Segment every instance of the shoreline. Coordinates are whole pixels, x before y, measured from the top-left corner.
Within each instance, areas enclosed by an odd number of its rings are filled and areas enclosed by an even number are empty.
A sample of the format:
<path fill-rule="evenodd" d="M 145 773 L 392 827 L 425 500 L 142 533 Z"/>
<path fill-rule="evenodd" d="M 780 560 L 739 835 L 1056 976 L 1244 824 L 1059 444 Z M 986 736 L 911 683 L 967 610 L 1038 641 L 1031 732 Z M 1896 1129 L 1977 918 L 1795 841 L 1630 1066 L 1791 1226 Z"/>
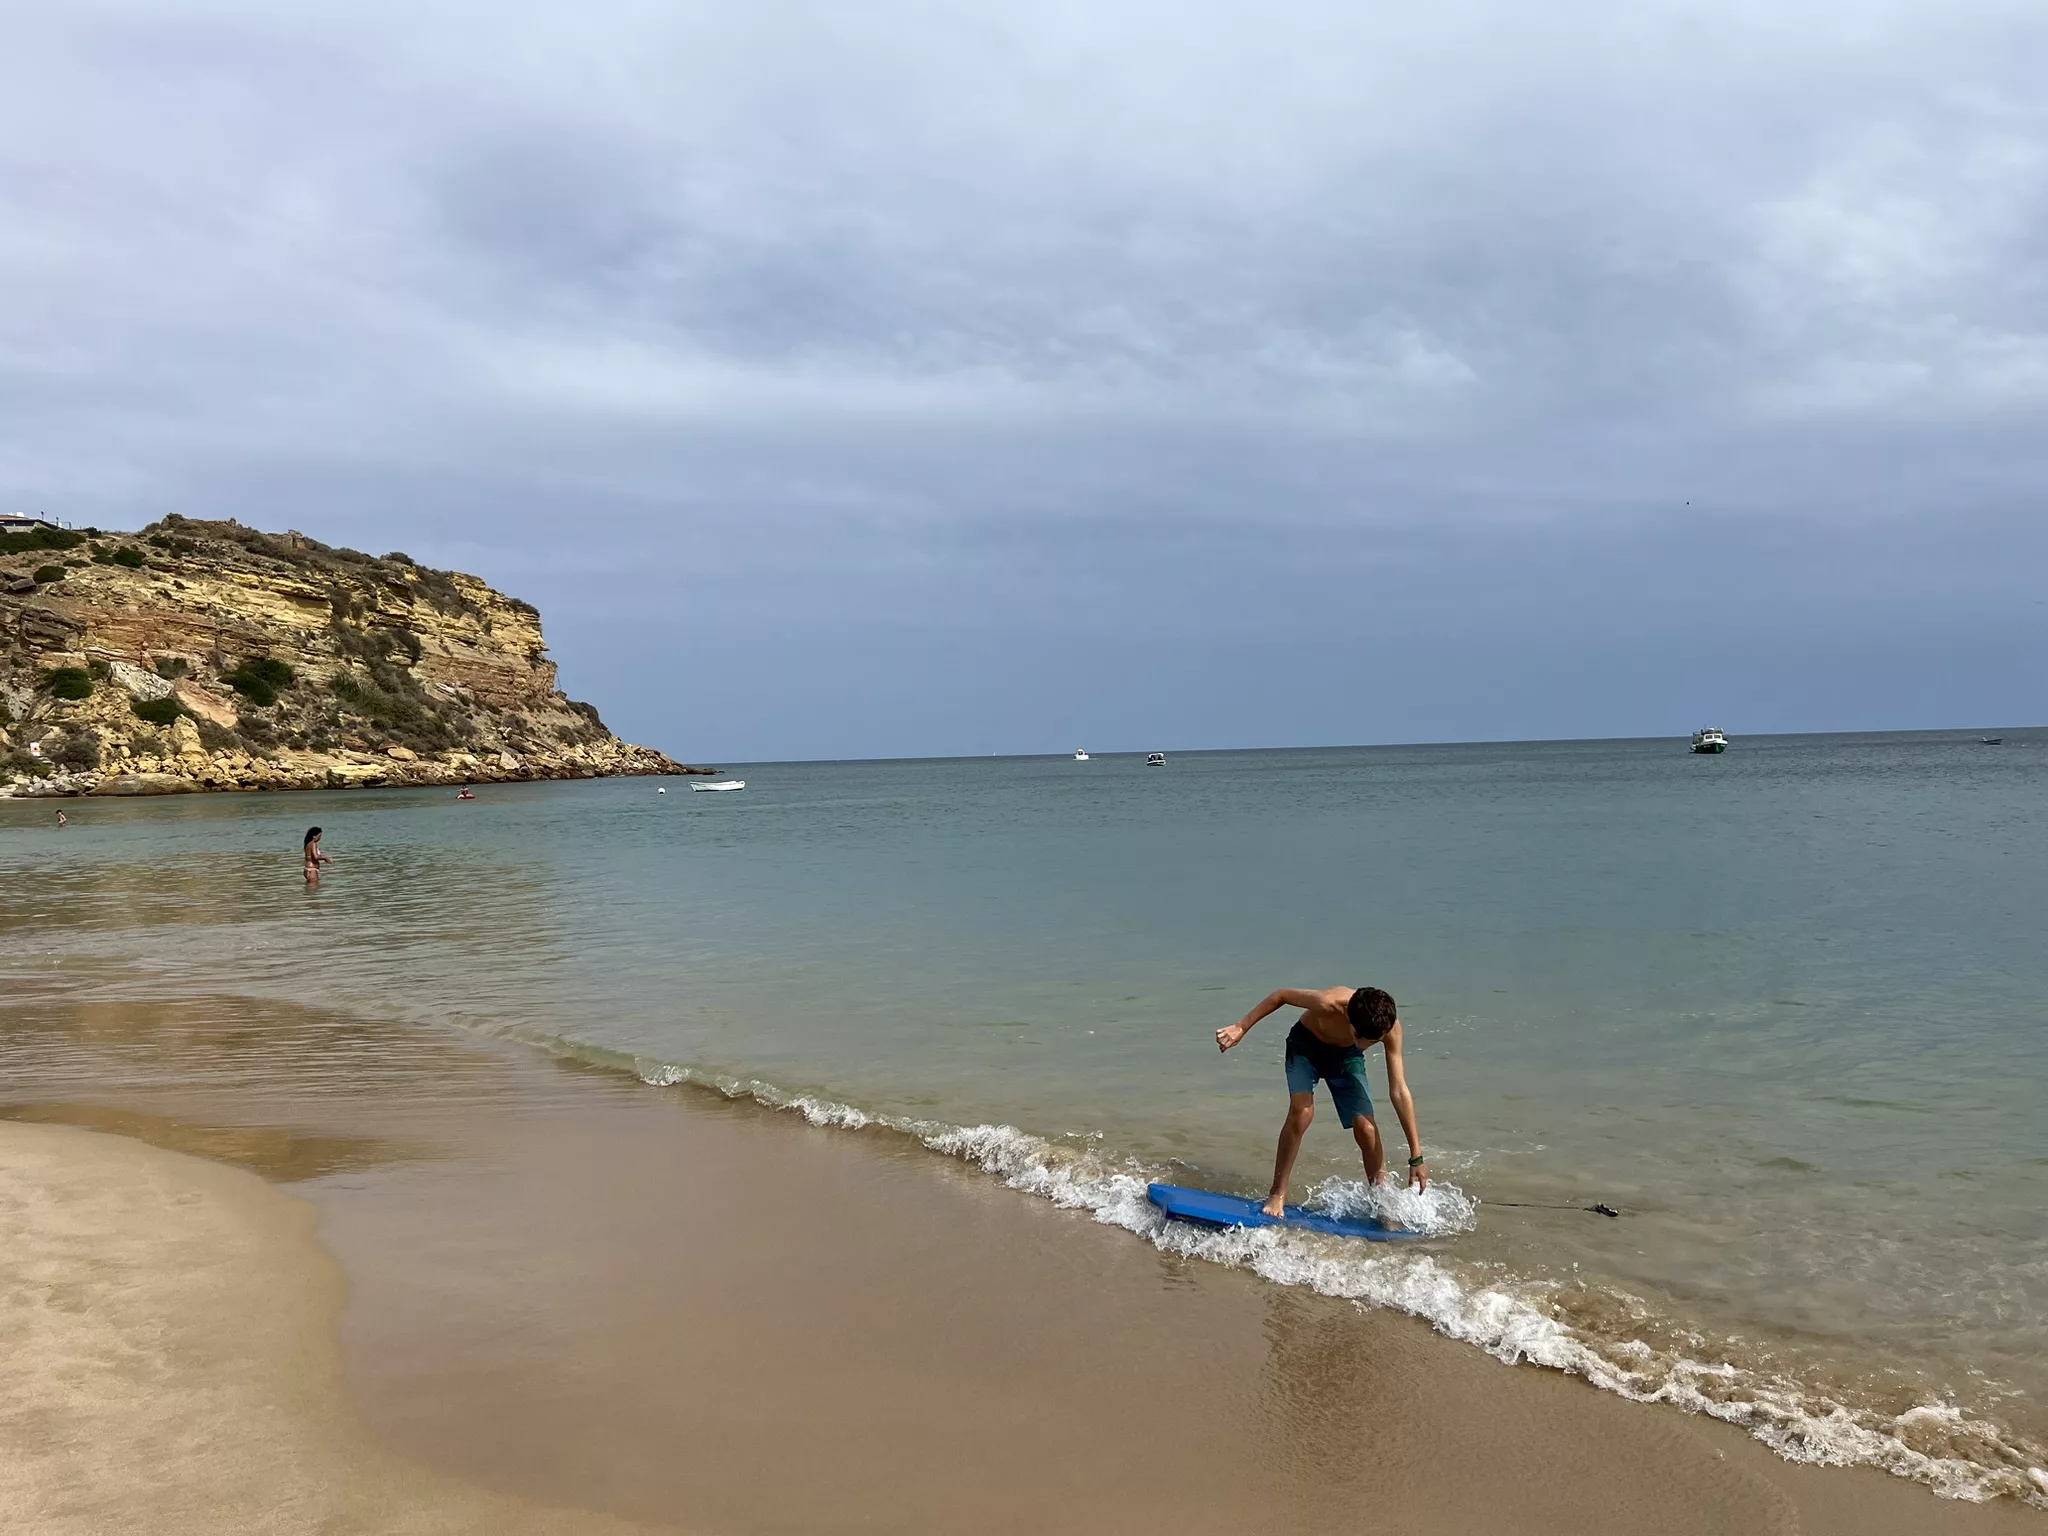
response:
<path fill-rule="evenodd" d="M 1726 1424 L 1629 1402 L 1557 1373 L 1509 1368 L 1410 1319 L 1161 1252 L 1079 1212 L 1023 1199 L 965 1164 L 695 1089 L 678 1094 L 508 1043 L 364 1024 L 344 1042 L 334 1019 L 237 999 L 241 1018 L 134 1088 L 43 1080 L 10 1117 L 79 1118 L 229 1160 L 294 1185 L 318 1210 L 321 1256 L 304 1205 L 242 1173 L 119 1140 L 129 1157 L 201 1168 L 293 1213 L 268 1224 L 269 1273 L 316 1297 L 321 1263 L 348 1275 L 339 1352 L 360 1424 L 445 1480 L 421 1499 L 509 1498 L 522 1510 L 585 1508 L 670 1529 L 679 1518 L 723 1530 L 904 1529 L 1255 1529 L 1376 1514 L 1422 1531 L 1594 1531 L 2012 1532 L 2041 1529 L 2038 1515 L 2013 1504 L 1963 1505 L 1877 1471 L 1793 1467 Z M 117 1027 L 150 1044 L 165 1038 L 168 1013 L 122 1003 Z M 358 1443 L 337 1411 L 310 1419 L 326 1456 Z M 90 1132 L 0 1124 L 0 1144 Z M 277 1068 L 248 1076 L 252 1049 Z M 333 1291 L 321 1326 L 333 1345 Z"/>
<path fill-rule="evenodd" d="M 277 773 L 253 777 L 230 762 L 202 777 L 179 773 L 108 773 L 96 771 L 0 785 L 0 799 L 131 798 L 219 793 L 317 792 L 335 790 L 430 788 L 651 777 L 716 776 L 721 770 L 671 762 L 585 770 L 523 767 L 517 770 L 456 769 L 433 763 L 425 767 L 444 771 L 421 773 L 419 763 L 380 765 L 370 754 L 359 754 L 360 760 L 324 765 L 320 782 L 303 775 L 295 781 Z"/>
<path fill-rule="evenodd" d="M 559 1059 L 652 1086 L 740 1102 L 817 1127 L 858 1132 L 974 1170 L 1012 1191 L 1075 1212 L 1177 1257 L 1413 1319 L 1445 1339 L 1510 1366 L 1554 1372 L 1644 1407 L 1669 1408 L 1728 1425 L 1791 1467 L 1874 1469 L 1962 1504 L 2013 1502 L 2042 1510 L 2048 1487 L 2036 1448 L 2011 1425 L 1967 1412 L 1915 1381 L 1883 1388 L 1788 1366 L 1781 1356 L 1738 1354 L 1740 1335 L 1704 1333 L 1656 1312 L 1618 1287 L 1593 1294 L 1630 1310 L 1624 1319 L 1596 1310 L 1606 1329 L 1588 1329 L 1582 1312 L 1557 1315 L 1524 1282 L 1426 1250 L 1419 1271 L 1403 1267 L 1404 1255 L 1287 1232 L 1218 1232 L 1164 1219 L 1144 1196 L 1150 1178 L 1213 1177 L 1187 1165 L 1147 1166 L 1100 1145 L 1038 1134 L 1007 1124 L 960 1124 L 881 1112 L 816 1093 L 674 1064 L 560 1037 L 513 1032 L 503 1036 Z M 1380 1198 L 1380 1209 L 1433 1238 L 1469 1233 L 1482 1201 L 1441 1183 L 1428 1203 L 1396 1190 Z M 1303 1200 L 1344 1210 L 1362 1187 L 1339 1176 L 1303 1192 Z"/>

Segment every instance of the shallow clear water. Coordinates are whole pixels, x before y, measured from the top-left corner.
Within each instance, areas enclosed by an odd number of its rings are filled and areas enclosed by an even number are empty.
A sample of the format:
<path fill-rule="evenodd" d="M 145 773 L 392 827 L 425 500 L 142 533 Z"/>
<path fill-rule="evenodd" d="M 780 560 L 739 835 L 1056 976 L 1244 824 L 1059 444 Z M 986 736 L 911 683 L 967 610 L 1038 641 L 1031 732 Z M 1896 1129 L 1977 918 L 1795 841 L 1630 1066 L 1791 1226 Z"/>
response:
<path fill-rule="evenodd" d="M 1442 1235 L 1397 1255 L 1283 1244 L 1210 1252 L 1287 1280 L 1414 1310 L 1475 1343 L 1739 1418 L 1791 1454 L 1877 1460 L 1958 1491 L 2030 1491 L 2048 1368 L 2048 1157 L 2040 1028 L 2048 1008 L 2048 732 L 2010 732 L 1996 749 L 1963 734 L 1749 739 L 1715 759 L 1663 740 L 1188 754 L 1155 769 L 1132 757 L 745 766 L 745 793 L 708 795 L 644 780 L 484 788 L 475 804 L 430 791 L 73 803 L 61 833 L 48 802 L 0 802 L 0 943 L 17 978 L 97 958 L 91 985 L 108 996 L 235 992 L 312 998 L 383 1018 L 454 1023 L 616 1059 L 656 1082 L 691 1076 L 840 1118 L 884 1117 L 1017 1183 L 1158 1236 L 1131 1197 L 1157 1171 L 1250 1192 L 1264 1186 L 1283 1099 L 1280 1018 L 1223 1058 L 1210 1036 L 1276 985 L 1379 984 L 1400 999 L 1423 1133 L 1445 1197 L 1407 1209 Z M 1325 1104 L 1296 1185 L 1355 1200 L 1357 1155 Z M 315 891 L 298 881 L 298 834 L 317 820 L 338 863 Z M 1603 1202 L 1625 1217 L 1506 1207 L 1501 1201 Z"/>

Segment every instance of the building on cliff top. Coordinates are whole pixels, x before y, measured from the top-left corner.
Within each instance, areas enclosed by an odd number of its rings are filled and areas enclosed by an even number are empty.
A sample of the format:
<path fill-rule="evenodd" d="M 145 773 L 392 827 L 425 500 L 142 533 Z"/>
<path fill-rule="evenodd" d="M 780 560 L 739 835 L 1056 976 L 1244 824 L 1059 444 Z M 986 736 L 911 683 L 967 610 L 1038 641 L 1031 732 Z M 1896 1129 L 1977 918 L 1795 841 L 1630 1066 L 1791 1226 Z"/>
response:
<path fill-rule="evenodd" d="M 42 530 L 59 531 L 61 524 L 43 517 L 12 514 L 0 514 L 0 535 L 4 535 Z"/>

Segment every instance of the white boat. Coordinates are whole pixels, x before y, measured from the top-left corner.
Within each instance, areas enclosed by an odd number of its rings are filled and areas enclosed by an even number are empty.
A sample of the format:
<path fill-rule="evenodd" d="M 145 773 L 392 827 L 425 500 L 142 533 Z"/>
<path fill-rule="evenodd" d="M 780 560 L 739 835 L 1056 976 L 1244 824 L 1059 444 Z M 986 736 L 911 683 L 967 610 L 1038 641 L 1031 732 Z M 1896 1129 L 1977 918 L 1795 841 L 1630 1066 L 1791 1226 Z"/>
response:
<path fill-rule="evenodd" d="M 712 783 L 696 783 L 691 786 L 693 791 L 700 792 L 731 791 L 745 790 L 746 782 L 743 778 Z"/>
<path fill-rule="evenodd" d="M 1147 766 L 1164 766 L 1166 762 L 1165 754 L 1158 752 L 1153 752 L 1147 755 L 1146 762 Z"/>
<path fill-rule="evenodd" d="M 1727 751 L 1728 741 L 1722 729 L 1712 727 L 1704 727 L 1693 733 L 1691 740 L 1691 749 L 1694 753 L 1711 754 L 1719 754 Z"/>
<path fill-rule="evenodd" d="M 1085 749 L 1077 749 L 1074 754 L 1074 761 L 1090 761 L 1090 756 Z"/>

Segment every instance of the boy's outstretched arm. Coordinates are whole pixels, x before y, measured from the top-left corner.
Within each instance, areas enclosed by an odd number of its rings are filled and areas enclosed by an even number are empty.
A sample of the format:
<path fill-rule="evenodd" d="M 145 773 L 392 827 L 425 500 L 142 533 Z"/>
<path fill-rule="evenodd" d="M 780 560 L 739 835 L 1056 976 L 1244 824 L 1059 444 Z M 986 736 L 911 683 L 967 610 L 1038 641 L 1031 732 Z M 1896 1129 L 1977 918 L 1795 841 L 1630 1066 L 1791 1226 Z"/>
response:
<path fill-rule="evenodd" d="M 1281 1007 L 1292 1006 L 1305 1009 L 1315 1005 L 1323 994 L 1318 990 L 1283 988 L 1272 992 L 1253 1010 L 1236 1023 L 1215 1031 L 1219 1051 L 1226 1051 L 1242 1040 L 1255 1024 Z"/>

